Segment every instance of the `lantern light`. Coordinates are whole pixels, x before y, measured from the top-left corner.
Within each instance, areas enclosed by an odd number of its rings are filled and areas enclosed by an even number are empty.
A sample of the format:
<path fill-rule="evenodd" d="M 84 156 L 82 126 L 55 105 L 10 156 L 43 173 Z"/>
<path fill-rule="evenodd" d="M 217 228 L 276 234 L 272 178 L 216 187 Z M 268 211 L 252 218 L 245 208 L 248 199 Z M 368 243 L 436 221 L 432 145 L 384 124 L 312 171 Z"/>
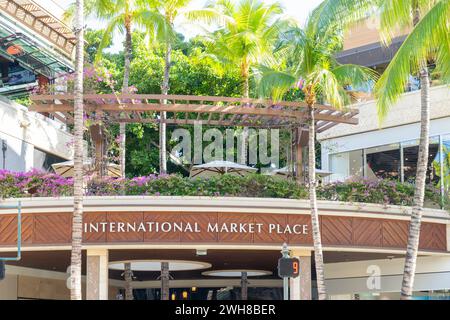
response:
<path fill-rule="evenodd" d="M 22 47 L 20 45 L 12 44 L 6 50 L 6 52 L 10 55 L 18 55 L 22 53 L 23 51 Z"/>

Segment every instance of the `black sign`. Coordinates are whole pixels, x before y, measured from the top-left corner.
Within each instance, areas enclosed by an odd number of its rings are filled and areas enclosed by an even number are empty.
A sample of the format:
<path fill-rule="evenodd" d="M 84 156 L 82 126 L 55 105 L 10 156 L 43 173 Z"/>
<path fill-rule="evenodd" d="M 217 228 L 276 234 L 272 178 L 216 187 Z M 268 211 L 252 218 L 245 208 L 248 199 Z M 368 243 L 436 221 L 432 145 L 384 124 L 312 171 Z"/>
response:
<path fill-rule="evenodd" d="M 278 261 L 278 273 L 280 277 L 290 277 L 295 278 L 299 276 L 300 269 L 299 266 L 299 260 L 296 258 L 280 258 Z"/>
<path fill-rule="evenodd" d="M 1 260 L 0 261 L 0 280 L 3 280 L 5 277 L 5 262 Z"/>

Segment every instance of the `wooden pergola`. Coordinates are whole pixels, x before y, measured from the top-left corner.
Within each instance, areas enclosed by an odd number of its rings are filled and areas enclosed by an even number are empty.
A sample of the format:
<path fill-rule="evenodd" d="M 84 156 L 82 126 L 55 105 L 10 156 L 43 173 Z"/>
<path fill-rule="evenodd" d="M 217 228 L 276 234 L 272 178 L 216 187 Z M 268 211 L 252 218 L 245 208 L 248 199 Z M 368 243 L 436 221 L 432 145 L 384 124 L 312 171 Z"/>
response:
<path fill-rule="evenodd" d="M 302 147 L 306 145 L 305 132 L 309 118 L 307 105 L 303 102 L 278 101 L 227 97 L 145 94 L 84 94 L 84 111 L 90 117 L 110 123 L 158 123 L 162 121 L 169 125 L 190 125 L 199 123 L 203 125 L 228 127 L 233 126 L 263 128 L 284 128 L 293 130 L 295 137 L 293 144 L 296 155 L 292 157 L 297 163 L 296 168 L 297 176 L 301 175 Z M 33 103 L 30 107 L 31 111 L 48 114 L 66 123 L 73 123 L 73 115 L 74 95 L 68 94 L 51 94 L 47 95 L 35 95 L 30 97 Z M 317 132 L 322 132 L 340 123 L 349 124 L 358 124 L 356 116 L 359 110 L 351 109 L 338 110 L 329 105 L 315 104 L 315 121 Z M 154 113 L 167 112 L 166 120 L 162 120 Z M 95 135 L 99 135 L 98 131 Z"/>
<path fill-rule="evenodd" d="M 167 118 L 163 121 L 169 125 L 183 125 L 201 122 L 205 125 L 218 126 L 243 126 L 274 128 L 297 127 L 305 123 L 308 119 L 307 106 L 304 102 L 292 102 L 284 101 L 276 102 L 265 100 L 225 97 L 145 94 L 84 94 L 84 109 L 87 115 L 108 120 L 109 123 L 160 123 L 160 119 L 154 116 L 155 112 L 167 112 Z M 74 95 L 64 94 L 31 96 L 32 104 L 29 110 L 38 112 L 51 114 L 56 118 L 67 123 L 73 123 L 73 105 Z M 315 104 L 315 116 L 317 132 L 322 132 L 340 123 L 357 124 L 358 120 L 354 117 L 359 113 L 354 109 L 339 110 L 327 105 Z"/>

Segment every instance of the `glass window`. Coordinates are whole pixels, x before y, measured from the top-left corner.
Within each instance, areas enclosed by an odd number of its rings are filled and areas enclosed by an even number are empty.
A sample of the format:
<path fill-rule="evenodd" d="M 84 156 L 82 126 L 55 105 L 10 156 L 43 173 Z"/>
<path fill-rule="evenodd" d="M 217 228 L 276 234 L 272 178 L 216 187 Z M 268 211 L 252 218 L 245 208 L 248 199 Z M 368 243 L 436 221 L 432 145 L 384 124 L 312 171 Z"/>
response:
<path fill-rule="evenodd" d="M 34 166 L 32 166 L 36 169 L 41 170 L 48 172 L 52 170 L 52 169 L 51 165 L 57 163 L 68 161 L 64 159 L 59 157 L 52 154 L 47 153 L 37 148 L 34 148 Z"/>
<path fill-rule="evenodd" d="M 361 149 L 353 151 L 336 154 L 331 155 L 330 160 L 330 166 L 332 174 L 331 179 L 333 181 L 343 181 L 349 178 L 363 178 L 363 154 Z"/>
<path fill-rule="evenodd" d="M 382 146 L 366 149 L 366 165 L 365 167 L 366 177 L 370 178 L 387 179 L 400 180 L 400 169 L 401 165 L 400 156 L 400 144 L 392 144 L 388 145 Z"/>
<path fill-rule="evenodd" d="M 416 174 L 417 169 L 418 151 L 418 140 L 414 140 L 402 144 L 403 148 L 404 170 L 404 182 L 414 182 Z M 439 157 L 438 153 L 439 149 L 439 137 L 430 137 L 429 155 L 426 182 L 427 184 L 431 183 L 438 184 L 439 182 Z"/>
<path fill-rule="evenodd" d="M 446 202 L 450 199 L 450 135 L 444 135 L 442 138 L 442 157 L 439 151 L 433 164 L 436 170 L 436 174 L 439 178 L 439 183 L 443 183 L 444 198 L 448 200 Z M 442 168 L 440 165 L 440 159 L 442 159 Z M 444 206 L 448 207 L 448 203 Z"/>

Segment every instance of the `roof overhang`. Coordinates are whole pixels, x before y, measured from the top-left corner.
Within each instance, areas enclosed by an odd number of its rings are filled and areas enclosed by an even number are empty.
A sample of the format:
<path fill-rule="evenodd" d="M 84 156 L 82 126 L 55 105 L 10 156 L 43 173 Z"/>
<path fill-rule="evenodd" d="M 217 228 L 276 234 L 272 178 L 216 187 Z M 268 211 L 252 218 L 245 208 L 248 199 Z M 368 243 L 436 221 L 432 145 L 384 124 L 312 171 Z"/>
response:
<path fill-rule="evenodd" d="M 392 42 L 390 46 L 385 47 L 382 43 L 378 42 L 340 52 L 336 56 L 338 62 L 342 64 L 355 64 L 364 66 L 368 67 L 372 67 L 380 65 L 387 64 L 391 61 L 397 51 L 400 47 L 404 40 L 405 40 L 406 36 L 396 37 Z"/>
<path fill-rule="evenodd" d="M 71 59 L 72 53 L 75 47 L 76 41 L 75 36 L 68 26 L 66 25 L 41 6 L 37 4 L 32 0 L 0 0 L 0 11 L 31 30 L 35 34 L 43 38 L 52 44 L 56 48 L 60 50 L 68 59 Z"/>

